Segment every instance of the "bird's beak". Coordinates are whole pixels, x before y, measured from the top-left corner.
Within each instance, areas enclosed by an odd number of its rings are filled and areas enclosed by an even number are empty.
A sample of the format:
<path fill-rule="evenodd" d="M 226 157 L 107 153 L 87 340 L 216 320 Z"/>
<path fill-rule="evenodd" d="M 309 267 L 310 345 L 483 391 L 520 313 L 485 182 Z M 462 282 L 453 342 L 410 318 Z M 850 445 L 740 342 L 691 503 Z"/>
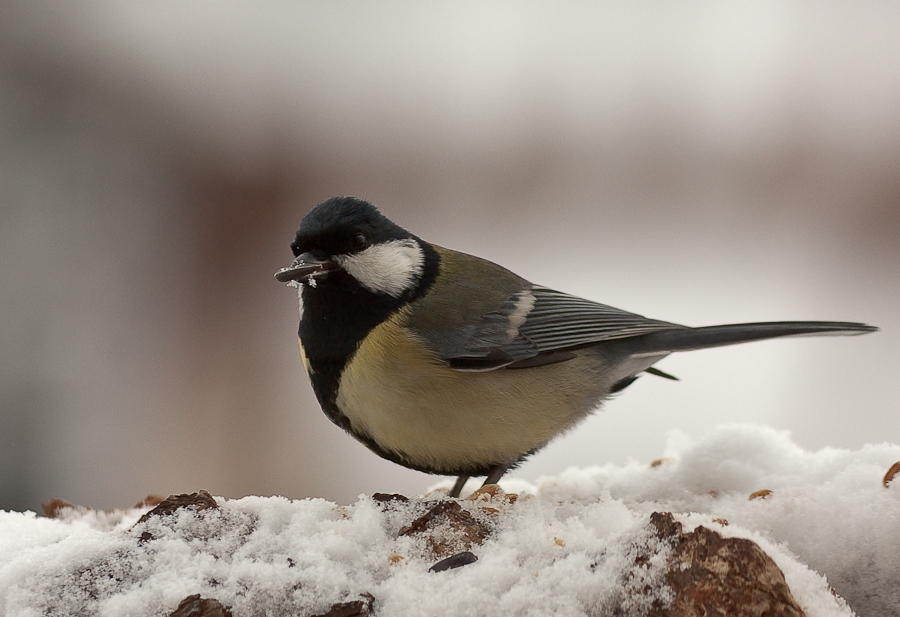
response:
<path fill-rule="evenodd" d="M 291 265 L 276 272 L 274 276 L 279 282 L 300 281 L 312 281 L 319 277 L 327 275 L 328 272 L 339 269 L 339 266 L 334 261 L 318 259 L 308 252 L 295 257 Z"/>

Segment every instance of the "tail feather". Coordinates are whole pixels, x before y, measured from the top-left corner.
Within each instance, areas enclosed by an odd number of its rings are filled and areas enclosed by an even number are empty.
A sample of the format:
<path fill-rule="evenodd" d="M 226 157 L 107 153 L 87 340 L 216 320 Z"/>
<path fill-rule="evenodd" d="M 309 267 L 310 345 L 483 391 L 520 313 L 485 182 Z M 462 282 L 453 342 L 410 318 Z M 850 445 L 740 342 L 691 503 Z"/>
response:
<path fill-rule="evenodd" d="M 777 322 L 734 324 L 715 326 L 666 330 L 651 333 L 633 339 L 634 347 L 633 356 L 654 355 L 716 347 L 775 338 L 806 336 L 836 335 L 841 336 L 858 335 L 876 331 L 879 328 L 860 323 L 844 322 L 817 322 L 797 321 L 795 322 Z"/>

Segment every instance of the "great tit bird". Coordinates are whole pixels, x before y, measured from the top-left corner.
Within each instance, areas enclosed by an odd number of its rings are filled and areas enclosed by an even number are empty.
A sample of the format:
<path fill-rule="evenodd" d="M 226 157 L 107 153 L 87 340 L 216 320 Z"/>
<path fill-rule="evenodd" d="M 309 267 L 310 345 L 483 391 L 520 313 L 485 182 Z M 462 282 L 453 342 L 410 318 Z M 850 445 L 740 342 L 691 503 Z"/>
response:
<path fill-rule="evenodd" d="M 862 323 L 830 322 L 769 322 L 693 328 L 649 318 L 533 284 L 493 262 L 426 242 L 387 219 L 372 203 L 352 197 L 335 197 L 315 206 L 303 219 L 291 246 L 295 260 L 275 274 L 277 280 L 297 285 L 300 309 L 299 340 L 302 361 L 323 411 L 334 422 L 379 455 L 398 464 L 428 473 L 459 476 L 450 495 L 458 496 L 469 476 L 487 476 L 485 483 L 495 483 L 509 469 L 579 422 L 611 395 L 624 389 L 643 372 L 672 378 L 652 366 L 671 353 L 788 336 L 828 334 L 855 335 L 878 330 Z"/>

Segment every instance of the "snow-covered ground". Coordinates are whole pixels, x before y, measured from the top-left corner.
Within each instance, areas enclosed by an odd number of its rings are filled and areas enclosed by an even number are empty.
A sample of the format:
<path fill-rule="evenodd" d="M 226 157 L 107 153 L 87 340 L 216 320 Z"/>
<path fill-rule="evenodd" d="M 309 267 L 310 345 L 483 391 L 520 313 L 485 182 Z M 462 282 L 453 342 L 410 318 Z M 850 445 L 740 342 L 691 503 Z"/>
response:
<path fill-rule="evenodd" d="M 449 571 L 428 572 L 439 558 L 425 537 L 397 533 L 423 512 L 423 500 L 380 502 L 367 495 L 347 506 L 319 499 L 291 500 L 280 497 L 247 497 L 235 500 L 217 499 L 220 508 L 197 512 L 188 509 L 135 524 L 148 508 L 108 512 L 69 510 L 53 520 L 28 512 L 0 512 L 0 611 L 5 615 L 169 615 L 183 598 L 198 593 L 232 607 L 235 615 L 324 613 L 335 603 L 373 597 L 376 615 L 604 615 L 627 602 L 623 573 L 634 566 L 635 552 L 654 545 L 646 523 L 653 511 L 673 511 L 687 532 L 701 524 L 727 536 L 753 539 L 775 560 L 799 604 L 810 617 L 861 615 L 875 617 L 900 614 L 900 479 L 885 487 L 884 474 L 900 457 L 900 444 L 869 445 L 857 451 L 828 449 L 808 453 L 794 444 L 786 433 L 750 426 L 725 426 L 697 440 L 678 433 L 670 437 L 666 458 L 652 466 L 634 463 L 565 471 L 530 484 L 511 478 L 500 483 L 507 493 L 519 493 L 518 500 L 462 501 L 463 509 L 491 530 L 485 542 L 470 546 L 478 561 Z M 653 586 L 655 598 L 666 600 L 663 548 L 640 582 Z M 766 489 L 771 493 L 750 500 L 750 494 Z"/>

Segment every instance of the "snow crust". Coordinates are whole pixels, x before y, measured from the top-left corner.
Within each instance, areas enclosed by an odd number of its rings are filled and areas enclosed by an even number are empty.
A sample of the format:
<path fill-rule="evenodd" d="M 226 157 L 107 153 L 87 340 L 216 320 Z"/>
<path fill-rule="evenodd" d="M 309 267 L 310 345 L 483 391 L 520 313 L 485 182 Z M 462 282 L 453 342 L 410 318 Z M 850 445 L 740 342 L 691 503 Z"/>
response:
<path fill-rule="evenodd" d="M 281 497 L 216 498 L 221 508 L 197 512 L 185 509 L 134 526 L 148 508 L 110 512 L 67 510 L 61 518 L 47 519 L 30 512 L 0 512 L 0 614 L 12 616 L 63 615 L 168 615 L 183 598 L 196 593 L 219 600 L 239 615 L 324 614 L 335 603 L 360 599 L 360 593 L 373 594 L 377 615 L 605 615 L 619 606 L 639 615 L 648 599 L 628 600 L 628 589 L 649 586 L 658 600 L 667 601 L 672 593 L 664 584 L 666 549 L 645 527 L 652 511 L 673 511 L 688 531 L 702 524 L 726 535 L 755 540 L 779 565 L 797 601 L 810 617 L 852 616 L 853 610 L 831 592 L 830 585 L 861 615 L 900 615 L 900 479 L 888 489 L 881 485 L 885 471 L 900 458 L 900 445 L 870 445 L 856 451 L 828 449 L 808 453 L 794 444 L 787 433 L 751 426 L 725 426 L 697 440 L 673 433 L 663 462 L 653 467 L 643 462 L 570 470 L 529 483 L 513 478 L 501 482 L 504 490 L 521 494 L 516 503 L 464 501 L 464 508 L 493 529 L 485 544 L 471 547 L 479 561 L 454 570 L 428 572 L 437 559 L 421 536 L 397 536 L 398 529 L 426 511 L 422 501 L 380 503 L 365 495 L 346 507 L 320 499 L 291 500 Z M 637 580 L 623 575 L 633 569 L 636 552 L 649 550 L 656 555 Z M 747 499 L 760 488 L 772 491 L 766 498 Z"/>

